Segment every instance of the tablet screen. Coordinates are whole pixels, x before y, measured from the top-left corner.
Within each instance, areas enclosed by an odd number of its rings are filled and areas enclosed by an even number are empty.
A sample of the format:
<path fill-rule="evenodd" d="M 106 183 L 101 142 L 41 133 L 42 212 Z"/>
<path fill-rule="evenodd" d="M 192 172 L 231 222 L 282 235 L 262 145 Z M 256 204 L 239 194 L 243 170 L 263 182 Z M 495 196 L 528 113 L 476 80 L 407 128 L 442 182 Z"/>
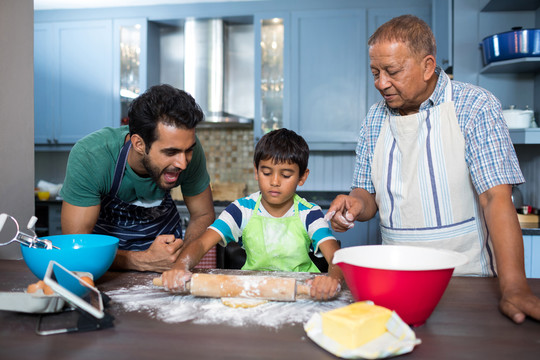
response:
<path fill-rule="evenodd" d="M 68 270 L 54 261 L 50 261 L 43 281 L 48 285 L 58 294 L 71 304 L 99 319 L 104 318 L 103 305 L 101 294 L 98 289 L 90 285 L 83 280 L 76 274 Z"/>

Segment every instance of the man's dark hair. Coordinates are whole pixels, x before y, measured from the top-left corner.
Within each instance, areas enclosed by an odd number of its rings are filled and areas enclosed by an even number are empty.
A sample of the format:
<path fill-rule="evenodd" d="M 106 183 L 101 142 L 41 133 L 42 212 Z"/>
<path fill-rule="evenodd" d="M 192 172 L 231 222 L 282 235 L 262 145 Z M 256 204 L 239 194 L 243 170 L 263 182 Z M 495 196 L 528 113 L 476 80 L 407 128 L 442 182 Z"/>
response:
<path fill-rule="evenodd" d="M 286 163 L 297 164 L 299 168 L 300 176 L 304 174 L 307 168 L 309 156 L 309 148 L 306 142 L 301 136 L 297 135 L 294 131 L 283 128 L 282 129 L 274 130 L 264 135 L 258 142 L 255 148 L 254 155 L 254 165 L 258 169 L 260 161 L 272 159 L 274 164 Z"/>
<path fill-rule="evenodd" d="M 130 135 L 138 134 L 144 140 L 147 152 L 149 151 L 152 144 L 157 138 L 156 129 L 158 122 L 168 125 L 172 125 L 181 129 L 194 129 L 198 123 L 204 119 L 204 113 L 191 95 L 184 91 L 175 88 L 169 85 L 164 84 L 151 87 L 131 103 L 128 110 L 129 126 Z"/>

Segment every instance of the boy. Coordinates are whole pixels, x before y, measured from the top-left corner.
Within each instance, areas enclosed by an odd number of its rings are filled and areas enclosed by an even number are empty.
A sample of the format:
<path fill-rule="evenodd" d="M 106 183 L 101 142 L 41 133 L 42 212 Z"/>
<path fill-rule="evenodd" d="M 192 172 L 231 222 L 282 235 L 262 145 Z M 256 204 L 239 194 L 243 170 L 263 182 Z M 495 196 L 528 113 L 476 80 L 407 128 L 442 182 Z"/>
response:
<path fill-rule="evenodd" d="M 183 291 L 185 284 L 191 277 L 189 270 L 195 266 L 206 252 L 218 243 L 224 246 L 228 243 L 241 241 L 246 252 L 246 262 L 242 270 L 320 272 L 309 257 L 310 247 L 315 252 L 321 252 L 329 264 L 328 276 L 316 276 L 311 285 L 311 297 L 320 300 L 327 300 L 335 296 L 339 289 L 343 277 L 339 267 L 332 264 L 332 258 L 339 246 L 323 216 L 320 207 L 310 203 L 295 194 L 297 186 L 302 186 L 308 177 L 309 171 L 307 167 L 309 155 L 309 147 L 303 138 L 291 130 L 279 129 L 268 133 L 262 137 L 256 146 L 254 156 L 255 177 L 258 182 L 260 191 L 235 201 L 226 208 L 218 218 L 199 239 L 188 244 L 171 270 L 164 272 L 162 276 L 163 286 L 172 291 Z"/>

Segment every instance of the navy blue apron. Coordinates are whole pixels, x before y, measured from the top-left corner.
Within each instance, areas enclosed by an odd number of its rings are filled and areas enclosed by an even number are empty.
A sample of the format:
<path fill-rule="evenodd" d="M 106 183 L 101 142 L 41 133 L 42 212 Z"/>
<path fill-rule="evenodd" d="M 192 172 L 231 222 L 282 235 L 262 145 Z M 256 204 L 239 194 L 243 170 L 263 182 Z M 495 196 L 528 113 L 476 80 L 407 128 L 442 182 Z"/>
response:
<path fill-rule="evenodd" d="M 116 164 L 113 183 L 108 194 L 102 198 L 100 213 L 93 232 L 97 234 L 105 234 L 119 238 L 119 250 L 146 250 L 159 234 L 174 234 L 176 238 L 182 238 L 182 231 L 181 220 L 174 202 L 168 191 L 160 205 L 153 207 L 146 207 L 134 205 L 126 202 L 117 197 L 124 173 L 128 154 L 131 147 L 131 141 L 127 141 L 122 148 Z"/>

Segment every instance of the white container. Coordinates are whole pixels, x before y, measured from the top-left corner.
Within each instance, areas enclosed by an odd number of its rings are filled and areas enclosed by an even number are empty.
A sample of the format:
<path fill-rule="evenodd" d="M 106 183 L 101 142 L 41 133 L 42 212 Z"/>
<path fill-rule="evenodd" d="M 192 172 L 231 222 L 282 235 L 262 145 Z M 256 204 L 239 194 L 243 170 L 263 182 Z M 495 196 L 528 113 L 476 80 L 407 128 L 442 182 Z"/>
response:
<path fill-rule="evenodd" d="M 514 106 L 510 106 L 510 109 L 503 110 L 503 115 L 508 126 L 508 128 L 512 129 L 525 128 L 529 128 L 534 120 L 534 112 L 529 109 L 521 110 L 523 109 L 517 109 L 516 110 Z"/>

